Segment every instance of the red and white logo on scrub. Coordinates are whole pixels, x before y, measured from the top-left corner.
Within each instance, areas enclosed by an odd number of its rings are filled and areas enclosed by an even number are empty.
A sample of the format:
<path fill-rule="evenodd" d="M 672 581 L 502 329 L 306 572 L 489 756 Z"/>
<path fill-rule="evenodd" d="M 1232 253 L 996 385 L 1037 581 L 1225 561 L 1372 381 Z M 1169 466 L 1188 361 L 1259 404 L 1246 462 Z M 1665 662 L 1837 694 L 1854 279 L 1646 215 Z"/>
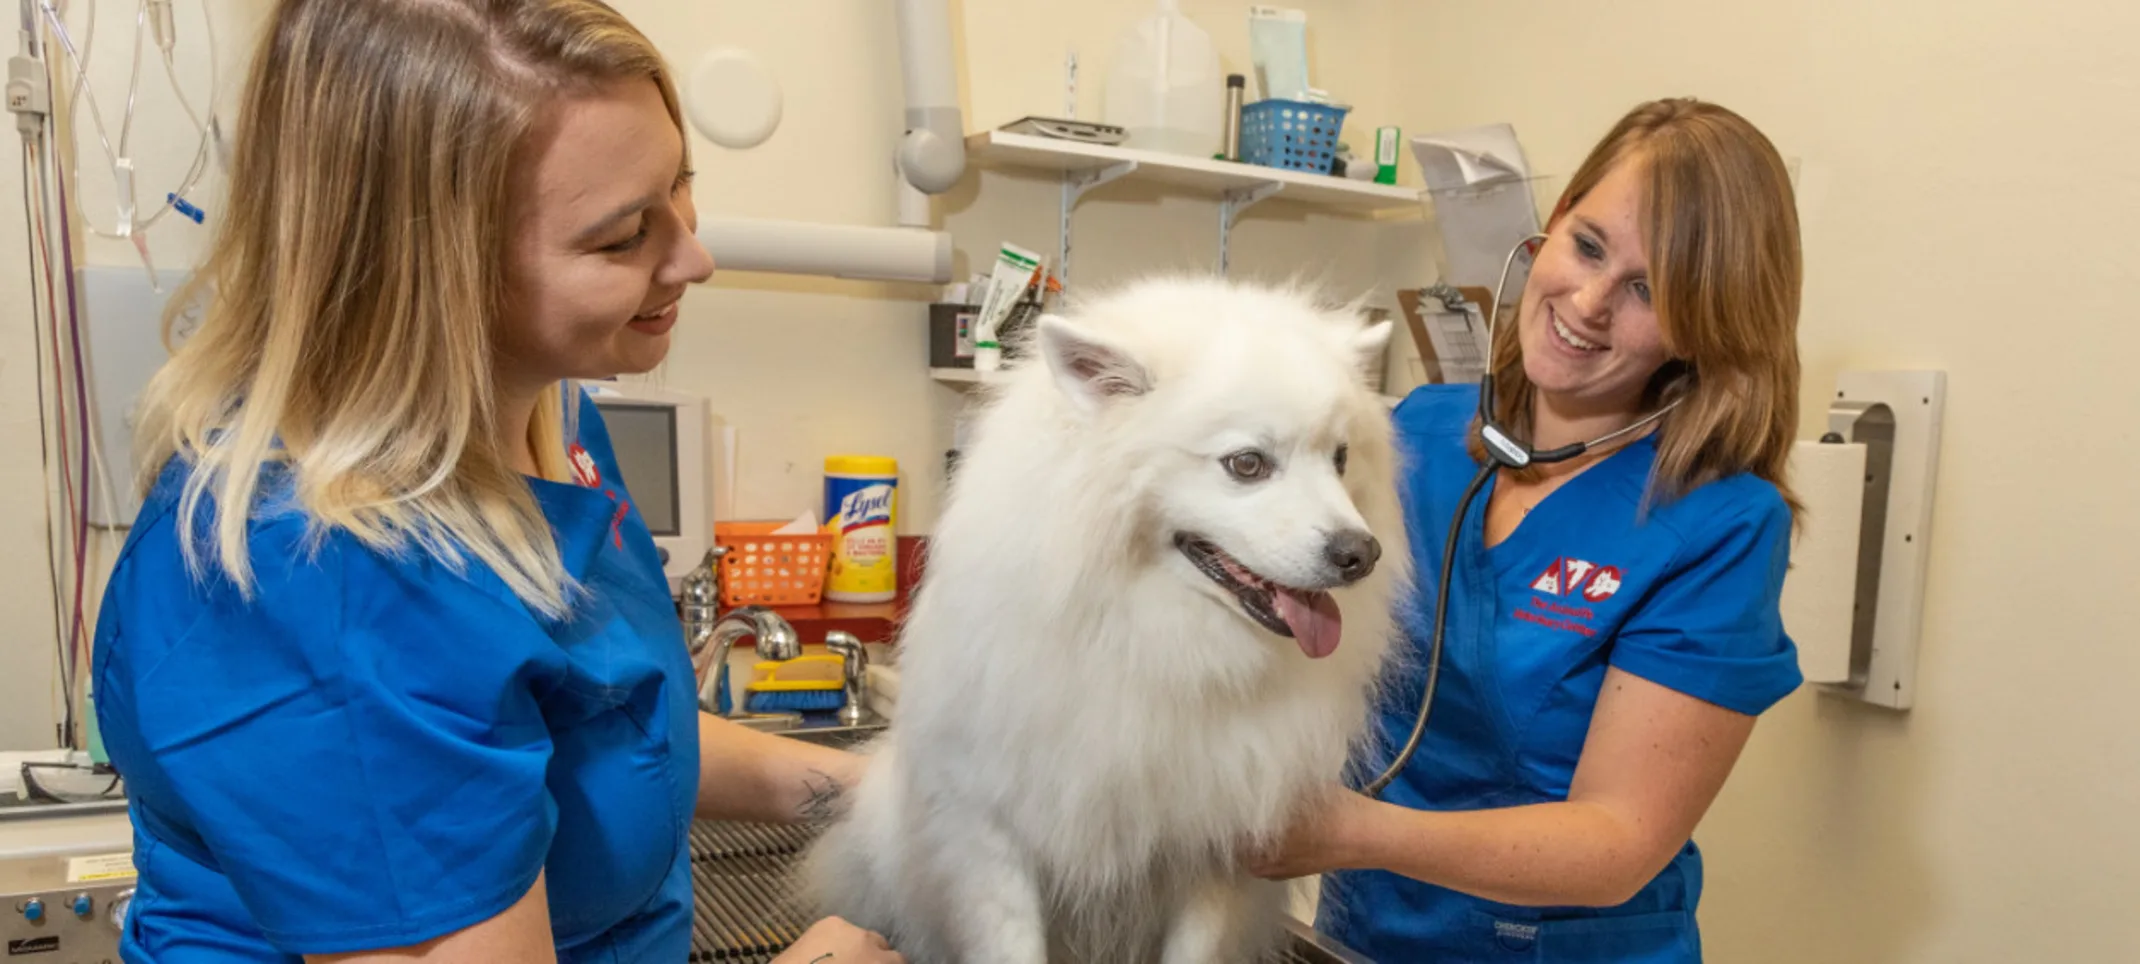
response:
<path fill-rule="evenodd" d="M 579 485 L 590 488 L 599 488 L 617 505 L 610 521 L 612 540 L 619 549 L 623 548 L 621 525 L 631 509 L 629 502 L 614 490 L 603 488 L 601 475 L 598 465 L 589 452 L 581 445 L 575 442 L 568 450 L 568 459 Z"/>
<path fill-rule="evenodd" d="M 568 459 L 579 484 L 591 488 L 598 488 L 601 484 L 601 478 L 598 466 L 590 454 L 580 445 L 576 443 L 569 448 Z"/>
<path fill-rule="evenodd" d="M 1589 602 L 1598 603 L 1611 598 L 1621 587 L 1623 575 L 1619 568 L 1612 566 L 1600 566 L 1589 561 L 1568 557 L 1561 557 L 1554 560 L 1530 586 L 1533 591 L 1554 596 L 1580 595 Z"/>
<path fill-rule="evenodd" d="M 1616 567 L 1604 565 L 1595 572 L 1581 591 L 1583 597 L 1591 603 L 1600 603 L 1610 598 L 1620 589 L 1622 572 Z"/>

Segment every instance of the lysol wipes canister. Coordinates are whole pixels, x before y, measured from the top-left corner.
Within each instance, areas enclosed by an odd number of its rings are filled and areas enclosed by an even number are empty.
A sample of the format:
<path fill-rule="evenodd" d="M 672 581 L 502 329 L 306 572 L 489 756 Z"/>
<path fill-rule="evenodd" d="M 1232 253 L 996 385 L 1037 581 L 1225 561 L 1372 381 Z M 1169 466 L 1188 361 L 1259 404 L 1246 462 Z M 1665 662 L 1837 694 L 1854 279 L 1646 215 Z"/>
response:
<path fill-rule="evenodd" d="M 897 565 L 895 535 L 897 463 L 893 458 L 865 456 L 835 456 L 825 459 L 824 478 L 826 531 L 832 536 L 832 557 L 824 597 L 830 601 L 867 603 L 891 601 L 897 592 Z"/>

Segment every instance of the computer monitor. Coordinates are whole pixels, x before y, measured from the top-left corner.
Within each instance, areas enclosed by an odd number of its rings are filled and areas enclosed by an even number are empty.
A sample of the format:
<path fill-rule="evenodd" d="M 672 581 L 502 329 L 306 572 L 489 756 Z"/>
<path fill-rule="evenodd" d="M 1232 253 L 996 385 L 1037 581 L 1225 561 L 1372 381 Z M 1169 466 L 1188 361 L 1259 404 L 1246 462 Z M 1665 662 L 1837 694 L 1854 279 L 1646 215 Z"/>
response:
<path fill-rule="evenodd" d="M 672 594 L 680 591 L 682 578 L 699 565 L 712 543 L 711 447 L 706 403 L 703 398 L 634 383 L 602 381 L 582 383 L 601 413 L 631 499 L 652 532 Z"/>

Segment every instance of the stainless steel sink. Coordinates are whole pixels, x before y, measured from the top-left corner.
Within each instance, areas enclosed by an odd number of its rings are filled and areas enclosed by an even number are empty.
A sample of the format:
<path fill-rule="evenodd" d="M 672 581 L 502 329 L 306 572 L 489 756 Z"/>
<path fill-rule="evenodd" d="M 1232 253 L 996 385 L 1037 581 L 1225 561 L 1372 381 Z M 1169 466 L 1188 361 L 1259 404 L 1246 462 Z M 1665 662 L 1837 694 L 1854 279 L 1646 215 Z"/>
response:
<path fill-rule="evenodd" d="M 807 713 L 785 712 L 763 713 L 741 713 L 724 718 L 729 721 L 748 728 L 809 742 L 844 748 L 862 742 L 881 731 L 888 725 L 888 721 L 872 713 L 866 714 L 860 723 L 848 724 L 839 722 L 833 713 L 819 711 Z"/>
<path fill-rule="evenodd" d="M 792 871 L 796 860 L 815 835 L 815 827 L 699 820 L 691 831 L 695 910 L 691 962 L 769 962 L 803 933 L 808 917 L 794 898 Z M 1280 964 L 1372 964 L 1369 960 L 1327 939 L 1299 921 L 1288 918 L 1282 921 L 1288 936 Z M 888 725 L 880 718 L 852 726 L 832 724 L 811 726 L 807 718 L 801 726 L 776 731 L 781 736 L 836 747 L 850 747 L 873 737 Z"/>
<path fill-rule="evenodd" d="M 889 724 L 883 718 L 872 715 L 859 724 L 845 725 L 833 721 L 814 724 L 807 719 L 801 726 L 775 731 L 781 736 L 812 743 L 845 749 L 867 741 L 882 732 Z"/>

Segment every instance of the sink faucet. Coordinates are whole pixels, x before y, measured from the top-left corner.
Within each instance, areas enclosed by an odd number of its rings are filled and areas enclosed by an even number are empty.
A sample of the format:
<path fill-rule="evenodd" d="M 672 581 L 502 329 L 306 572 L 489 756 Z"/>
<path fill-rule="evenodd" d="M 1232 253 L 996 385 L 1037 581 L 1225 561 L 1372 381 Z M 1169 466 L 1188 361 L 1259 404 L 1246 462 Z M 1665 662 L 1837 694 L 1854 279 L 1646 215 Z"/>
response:
<path fill-rule="evenodd" d="M 699 706 L 724 717 L 733 715 L 727 677 L 727 660 L 735 640 L 753 636 L 757 655 L 763 660 L 784 661 L 800 656 L 801 644 L 791 624 L 770 609 L 759 606 L 747 606 L 729 611 L 714 622 L 700 651 L 694 657 L 696 675 L 699 682 Z"/>
<path fill-rule="evenodd" d="M 838 713 L 838 720 L 843 725 L 852 726 L 861 724 L 867 717 L 867 672 L 869 661 L 866 651 L 858 638 L 847 632 L 835 630 L 827 633 L 825 644 L 830 652 L 842 657 L 843 683 L 845 701 Z"/>

